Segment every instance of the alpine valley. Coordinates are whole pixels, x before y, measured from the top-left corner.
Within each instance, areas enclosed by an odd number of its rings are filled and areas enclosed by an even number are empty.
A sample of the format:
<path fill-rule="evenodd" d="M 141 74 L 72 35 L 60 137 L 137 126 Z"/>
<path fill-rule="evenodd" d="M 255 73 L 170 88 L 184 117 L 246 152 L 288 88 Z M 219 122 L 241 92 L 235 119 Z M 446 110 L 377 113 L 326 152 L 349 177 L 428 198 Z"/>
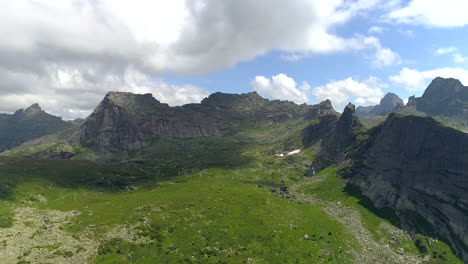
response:
<path fill-rule="evenodd" d="M 86 120 L 66 121 L 46 113 L 36 104 L 10 115 L 0 114 L 0 194 L 0 262 L 5 263 L 361 263 L 468 263 L 468 102 L 468 87 L 454 79 L 435 78 L 420 98 L 411 97 L 406 106 L 396 94 L 387 94 L 378 105 L 364 108 L 348 104 L 339 114 L 328 100 L 312 105 L 265 99 L 256 93 L 236 94 L 213 93 L 199 103 L 173 107 L 157 100 L 150 94 L 109 92 Z"/>

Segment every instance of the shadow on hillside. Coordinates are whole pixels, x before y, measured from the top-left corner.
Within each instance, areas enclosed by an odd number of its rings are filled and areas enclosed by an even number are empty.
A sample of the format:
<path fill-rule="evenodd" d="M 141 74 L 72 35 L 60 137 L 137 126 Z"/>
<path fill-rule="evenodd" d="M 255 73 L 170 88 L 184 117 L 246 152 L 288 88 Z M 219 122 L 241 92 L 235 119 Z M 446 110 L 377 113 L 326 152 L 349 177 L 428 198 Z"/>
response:
<path fill-rule="evenodd" d="M 19 183 L 36 182 L 41 182 L 65 188 L 85 188 L 93 191 L 110 192 L 123 191 L 131 189 L 133 185 L 156 186 L 158 181 L 181 175 L 193 173 L 206 169 L 213 168 L 230 169 L 248 165 L 252 159 L 242 155 L 244 148 L 249 144 L 241 139 L 215 138 L 172 139 L 159 139 L 150 148 L 146 148 L 136 153 L 130 153 L 123 163 L 116 159 L 112 162 L 100 163 L 83 160 L 28 159 L 0 157 L 0 200 L 14 200 L 14 189 Z"/>
<path fill-rule="evenodd" d="M 359 204 L 377 216 L 388 221 L 397 228 L 407 231 L 411 236 L 416 247 L 421 254 L 426 254 L 431 253 L 431 257 L 443 261 L 447 260 L 445 257 L 446 252 L 438 252 L 435 250 L 430 250 L 431 246 L 429 241 L 421 236 L 428 237 L 442 241 L 450 246 L 448 240 L 439 235 L 435 227 L 430 224 L 426 219 L 417 213 L 412 211 L 397 211 L 389 207 L 381 208 L 377 208 L 369 198 L 362 194 L 361 190 L 356 186 L 348 183 L 343 190 L 349 195 L 359 199 Z M 452 247 L 452 251 L 455 252 L 455 251 Z"/>

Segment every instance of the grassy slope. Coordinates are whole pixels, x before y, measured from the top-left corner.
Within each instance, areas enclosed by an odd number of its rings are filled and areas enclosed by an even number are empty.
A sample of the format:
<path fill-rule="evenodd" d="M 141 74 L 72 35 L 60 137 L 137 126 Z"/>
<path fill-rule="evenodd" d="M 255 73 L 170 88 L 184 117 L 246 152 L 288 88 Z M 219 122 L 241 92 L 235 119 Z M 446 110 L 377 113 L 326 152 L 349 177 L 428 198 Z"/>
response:
<path fill-rule="evenodd" d="M 330 167 L 317 174 L 317 178 L 326 173 L 326 179 L 316 183 L 303 185 L 300 191 L 307 194 L 311 194 L 325 201 L 337 201 L 347 206 L 357 209 L 361 214 L 364 226 L 372 233 L 376 241 L 383 240 L 390 240 L 389 234 L 382 228 L 382 223 L 390 224 L 399 227 L 400 225 L 399 219 L 393 210 L 387 209 L 379 209 L 375 208 L 370 200 L 360 194 L 356 189 L 342 181 L 336 173 L 338 169 L 337 167 Z M 462 261 L 453 255 L 453 253 L 448 245 L 436 239 L 418 234 L 414 234 L 412 238 L 398 242 L 402 243 L 397 246 L 393 246 L 395 249 L 402 248 L 407 252 L 411 252 L 422 257 L 427 254 L 432 255 L 431 263 L 462 263 Z M 415 244 L 424 243 L 428 253 L 422 253 Z"/>
<path fill-rule="evenodd" d="M 85 233 L 100 243 L 97 253 L 88 259 L 97 263 L 265 263 L 306 263 L 324 261 L 330 263 L 353 263 L 353 256 L 346 252 L 362 250 L 345 226 L 331 218 L 316 204 L 300 203 L 293 199 L 282 198 L 270 190 L 282 186 L 289 186 L 302 182 L 305 170 L 311 162 L 313 149 L 309 149 L 295 156 L 277 157 L 273 154 L 292 150 L 300 145 L 299 131 L 306 125 L 299 120 L 286 123 L 249 129 L 222 139 L 205 138 L 177 140 L 164 138 L 157 139 L 151 147 L 160 151 L 155 154 L 151 149 L 137 153 L 131 153 L 127 158 L 135 163 L 112 165 L 99 165 L 90 161 L 24 160 L 13 158 L 0 158 L 0 226 L 7 227 L 12 225 L 13 209 L 18 208 L 33 207 L 38 209 L 68 211 L 77 210 L 81 212 L 62 227 L 73 237 Z M 337 200 L 359 209 L 368 228 L 373 231 L 379 223 L 386 220 L 377 216 L 359 204 L 359 200 L 342 193 L 345 187 L 339 179 L 329 176 L 324 181 L 305 187 L 304 192 L 312 193 L 323 200 Z M 132 228 L 138 241 L 121 238 L 109 239 L 106 235 L 114 228 L 125 228 Z M 45 244 L 36 246 L 50 248 L 51 253 L 65 255 L 57 251 L 62 246 Z M 138 163 L 143 158 L 151 158 L 150 162 Z M 408 250 L 415 250 L 413 245 L 408 241 Z M 28 260 L 26 255 L 17 260 Z M 46 202 L 36 197 L 45 197 Z"/>

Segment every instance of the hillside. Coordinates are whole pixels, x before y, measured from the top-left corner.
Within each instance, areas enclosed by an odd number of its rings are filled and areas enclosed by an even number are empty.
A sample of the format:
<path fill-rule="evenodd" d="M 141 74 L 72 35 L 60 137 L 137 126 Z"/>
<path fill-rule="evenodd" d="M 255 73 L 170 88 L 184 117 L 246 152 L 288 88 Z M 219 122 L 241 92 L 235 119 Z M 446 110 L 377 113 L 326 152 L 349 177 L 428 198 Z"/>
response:
<path fill-rule="evenodd" d="M 22 109 L 16 111 L 13 115 L 3 114 L 0 115 L 0 152 L 13 148 L 29 140 L 52 134 L 72 126 L 71 123 L 64 121 L 60 118 L 49 114 L 42 110 L 38 104 L 34 104 L 24 110 Z"/>
<path fill-rule="evenodd" d="M 468 229 L 466 225 L 468 218 L 467 212 L 468 204 L 467 184 L 468 170 L 468 134 L 444 126 L 433 119 L 428 117 L 404 116 L 391 114 L 384 123 L 371 130 L 356 135 L 355 140 L 347 145 L 344 156 L 347 160 L 342 166 L 341 172 L 350 184 L 359 188 L 365 196 L 371 199 L 374 205 L 380 208 L 389 207 L 398 211 L 400 218 L 412 231 L 441 238 L 447 240 L 459 255 L 466 260 L 468 256 Z"/>

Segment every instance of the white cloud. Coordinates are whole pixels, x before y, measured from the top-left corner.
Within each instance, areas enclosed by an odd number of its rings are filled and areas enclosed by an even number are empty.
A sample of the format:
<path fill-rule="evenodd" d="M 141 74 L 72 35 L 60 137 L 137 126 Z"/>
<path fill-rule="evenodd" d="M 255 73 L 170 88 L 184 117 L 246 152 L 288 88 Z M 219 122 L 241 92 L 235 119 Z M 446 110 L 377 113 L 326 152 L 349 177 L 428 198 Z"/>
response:
<path fill-rule="evenodd" d="M 349 101 L 359 105 L 372 104 L 378 104 L 384 95 L 382 88 L 388 87 L 377 78 L 373 76 L 362 82 L 357 81 L 350 77 L 344 80 L 330 82 L 324 86 L 317 87 L 312 89 L 312 94 L 320 101 L 330 99 L 337 110 L 341 111 Z"/>
<path fill-rule="evenodd" d="M 11 112 L 20 108 L 24 108 L 34 103 L 39 103 L 42 108 L 50 113 L 61 116 L 68 120 L 78 117 L 85 117 L 93 110 L 108 91 L 123 91 L 137 93 L 152 93 L 154 97 L 162 102 L 173 106 L 189 103 L 200 102 L 203 98 L 208 96 L 209 92 L 201 88 L 190 85 L 184 85 L 180 86 L 168 84 L 161 80 L 155 80 L 133 68 L 127 68 L 123 73 L 104 73 L 90 69 L 84 70 L 80 69 L 49 67 L 47 74 L 40 77 L 30 73 L 14 74 L 0 68 L 0 79 L 9 79 L 14 83 L 24 83 L 24 89 L 4 91 L 0 98 L 0 112 Z M 33 82 L 36 86 L 27 86 Z"/>
<path fill-rule="evenodd" d="M 468 62 L 468 57 L 464 57 L 464 56 L 458 53 L 455 53 L 453 56 L 454 62 L 457 63 L 463 63 Z"/>
<path fill-rule="evenodd" d="M 377 26 L 373 26 L 369 28 L 368 31 L 371 34 L 379 34 L 383 33 L 384 29 L 383 27 Z"/>
<path fill-rule="evenodd" d="M 412 92 L 425 90 L 432 79 L 437 77 L 450 78 L 454 78 L 459 79 L 462 83 L 467 84 L 468 82 L 468 70 L 461 68 L 440 68 L 432 70 L 425 71 L 421 71 L 414 69 L 410 69 L 405 67 L 400 71 L 398 75 L 391 76 L 390 80 L 395 83 L 402 86 L 407 90 Z"/>
<path fill-rule="evenodd" d="M 461 55 L 458 48 L 454 47 L 443 47 L 445 48 L 440 48 L 435 51 L 435 54 L 440 55 L 448 54 L 452 54 L 453 57 L 453 61 L 456 63 L 463 63 L 468 62 L 468 57 L 464 57 L 462 54 Z"/>
<path fill-rule="evenodd" d="M 464 0 L 447 0 L 443 1 L 437 0 L 411 0 L 408 4 L 403 7 L 400 7 L 390 12 L 389 17 L 395 21 L 400 23 L 415 24 L 419 24 L 437 27 L 460 27 L 468 24 L 468 17 L 466 14 L 466 10 L 468 10 L 468 1 Z"/>
<path fill-rule="evenodd" d="M 251 81 L 251 86 L 253 90 L 257 91 L 260 95 L 273 98 L 273 99 L 288 100 L 299 104 L 308 102 L 307 92 L 311 87 L 305 82 L 299 87 L 294 79 L 289 77 L 285 74 L 280 73 L 270 79 L 263 76 L 256 76 L 254 80 Z"/>
<path fill-rule="evenodd" d="M 382 46 L 377 38 L 358 35 L 344 37 L 336 34 L 335 28 L 376 7 L 383 0 L 359 0 L 355 1 L 337 0 L 324 1 L 320 0 L 224 0 L 157 0 L 153 1 L 143 0 L 128 1 L 124 0 L 56 0 L 42 1 L 17 0 L 3 2 L 0 11 L 0 35 L 4 36 L 0 42 L 0 101 L 8 104 L 1 104 L 0 111 L 22 107 L 24 100 L 43 102 L 56 113 L 80 113 L 91 108 L 91 103 L 100 100 L 103 93 L 116 87 L 134 87 L 125 79 L 129 69 L 145 77 L 144 86 L 158 87 L 162 90 L 170 90 L 171 85 L 156 81 L 166 74 L 185 75 L 200 74 L 233 66 L 240 62 L 249 60 L 273 50 L 284 52 L 284 59 L 297 60 L 310 54 L 325 54 L 351 51 L 372 52 L 375 62 L 374 66 L 381 67 L 400 63 L 398 54 Z M 182 91 L 192 92 L 194 86 L 187 86 L 176 95 L 164 97 L 166 101 L 176 103 L 192 95 L 181 95 Z M 77 94 L 86 103 L 75 103 Z M 70 111 L 64 111 L 70 105 L 74 105 Z M 204 94 L 200 89 L 194 94 Z"/>
<path fill-rule="evenodd" d="M 364 45 L 375 48 L 375 53 L 368 58 L 371 60 L 371 65 L 377 68 L 381 68 L 386 66 L 390 66 L 397 65 L 401 64 L 402 62 L 400 55 L 388 48 L 384 48 L 381 43 L 379 39 L 374 37 L 368 37 L 364 39 Z"/>
<path fill-rule="evenodd" d="M 455 47 L 442 47 L 444 48 L 440 48 L 435 51 L 435 54 L 440 55 L 448 54 L 458 52 L 458 49 Z"/>

